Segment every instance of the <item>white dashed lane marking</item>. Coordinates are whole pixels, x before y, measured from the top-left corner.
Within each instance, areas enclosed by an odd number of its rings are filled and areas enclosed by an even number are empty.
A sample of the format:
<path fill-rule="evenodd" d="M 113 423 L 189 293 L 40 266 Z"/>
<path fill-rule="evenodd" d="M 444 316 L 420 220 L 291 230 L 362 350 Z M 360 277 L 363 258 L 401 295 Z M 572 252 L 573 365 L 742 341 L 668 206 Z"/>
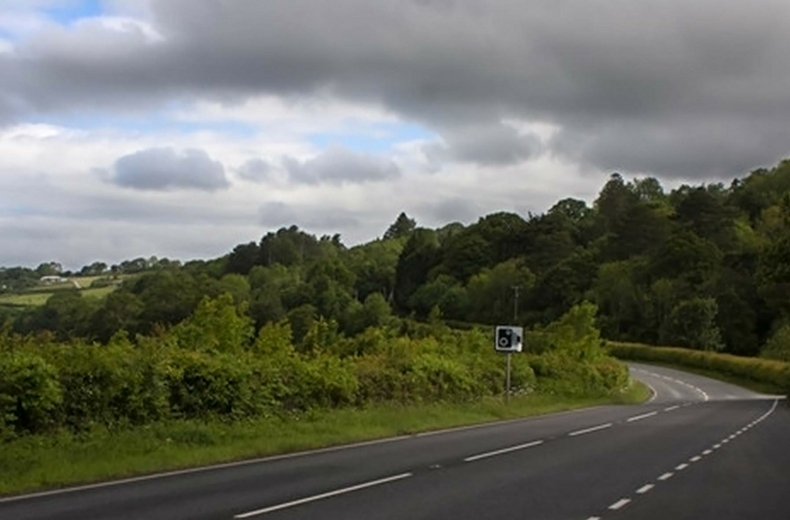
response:
<path fill-rule="evenodd" d="M 651 412 L 631 417 L 627 419 L 627 422 L 632 422 L 637 421 L 651 417 L 652 417 L 658 414 L 657 410 Z"/>
<path fill-rule="evenodd" d="M 613 422 L 600 425 L 572 432 L 567 435 L 571 436 L 571 437 L 585 434 L 609 428 L 613 426 Z"/>
<path fill-rule="evenodd" d="M 638 494 L 642 494 L 646 493 L 655 487 L 654 484 L 646 484 L 640 488 L 635 492 Z"/>
<path fill-rule="evenodd" d="M 541 445 L 545 442 L 542 440 L 537 440 L 531 442 L 497 450 L 476 455 L 464 458 L 464 462 L 471 462 L 482 459 L 508 453 L 515 451 Z"/>
<path fill-rule="evenodd" d="M 617 510 L 623 507 L 632 501 L 631 500 L 631 499 L 624 498 L 619 500 L 613 504 L 609 506 L 610 511 L 611 510 Z"/>

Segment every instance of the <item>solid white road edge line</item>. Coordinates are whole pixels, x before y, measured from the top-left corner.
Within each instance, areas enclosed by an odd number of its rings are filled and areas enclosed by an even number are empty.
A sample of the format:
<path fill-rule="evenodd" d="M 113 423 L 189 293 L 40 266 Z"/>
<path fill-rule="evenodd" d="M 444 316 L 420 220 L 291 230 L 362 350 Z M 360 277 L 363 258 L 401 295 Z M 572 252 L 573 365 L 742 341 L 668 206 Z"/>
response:
<path fill-rule="evenodd" d="M 470 462 L 485 458 L 503 454 L 507 453 L 540 445 L 544 443 L 543 439 L 527 443 L 480 454 L 468 457 L 463 459 L 464 462 Z"/>
<path fill-rule="evenodd" d="M 234 519 L 240 520 L 291 507 L 328 498 L 379 485 L 411 477 L 413 474 L 409 472 L 393 476 L 375 480 L 344 488 L 280 504 L 240 514 L 234 515 Z"/>
<path fill-rule="evenodd" d="M 610 423 L 606 423 L 601 425 L 572 432 L 567 435 L 572 437 L 585 434 L 590 433 L 608 428 L 609 428 L 614 424 Z"/>

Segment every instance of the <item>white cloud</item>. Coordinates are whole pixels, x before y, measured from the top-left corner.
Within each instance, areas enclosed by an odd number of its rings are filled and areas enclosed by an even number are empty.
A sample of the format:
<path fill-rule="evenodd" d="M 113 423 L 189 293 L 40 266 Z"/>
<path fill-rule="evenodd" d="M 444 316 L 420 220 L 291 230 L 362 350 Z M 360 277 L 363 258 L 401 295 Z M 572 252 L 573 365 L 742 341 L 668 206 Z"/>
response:
<path fill-rule="evenodd" d="M 101 15 L 59 25 L 43 12 L 59 0 L 4 0 L 0 12 L 0 176 L 0 265 L 56 259 L 76 263 L 141 255 L 214 256 L 259 236 L 273 226 L 295 222 L 315 232 L 340 232 L 349 243 L 379 236 L 403 209 L 426 225 L 443 225 L 445 219 L 469 219 L 494 210 L 542 212 L 563 197 L 593 198 L 611 169 L 660 175 L 668 182 L 726 179 L 755 164 L 770 164 L 790 151 L 790 95 L 784 86 L 790 76 L 790 12 L 785 0 L 760 0 L 758 7 L 735 0 L 665 1 L 653 4 L 628 0 L 448 1 L 369 0 L 232 2 L 200 0 L 106 0 Z M 116 183 L 103 182 L 96 169 L 106 172 Z M 406 126 L 422 130 L 409 137 Z M 107 121 L 99 129 L 90 119 Z"/>

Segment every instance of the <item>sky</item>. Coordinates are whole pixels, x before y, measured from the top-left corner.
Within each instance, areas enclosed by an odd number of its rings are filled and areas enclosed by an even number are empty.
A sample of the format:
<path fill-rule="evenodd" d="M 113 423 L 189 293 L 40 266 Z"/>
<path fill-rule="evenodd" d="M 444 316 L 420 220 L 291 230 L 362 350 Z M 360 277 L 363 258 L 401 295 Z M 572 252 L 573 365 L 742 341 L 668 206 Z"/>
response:
<path fill-rule="evenodd" d="M 566 196 L 592 201 L 613 171 L 628 178 L 654 176 L 669 190 L 683 183 L 724 182 L 790 156 L 790 2 L 781 0 L 317 0 L 0 0 L 0 265 L 35 265 L 54 260 L 73 270 L 98 260 L 110 264 L 137 257 L 214 258 L 291 223 L 317 235 L 339 233 L 348 246 L 380 237 L 402 210 L 430 228 L 456 221 L 468 224 L 493 211 L 541 214 Z"/>

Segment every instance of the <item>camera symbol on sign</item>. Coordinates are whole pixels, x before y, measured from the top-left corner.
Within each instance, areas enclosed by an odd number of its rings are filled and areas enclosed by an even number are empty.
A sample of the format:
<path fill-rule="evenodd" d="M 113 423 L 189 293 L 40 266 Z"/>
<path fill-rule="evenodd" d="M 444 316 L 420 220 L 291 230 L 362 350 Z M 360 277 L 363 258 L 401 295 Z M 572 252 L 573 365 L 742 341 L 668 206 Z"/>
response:
<path fill-rule="evenodd" d="M 496 326 L 496 333 L 495 350 L 502 352 L 522 352 L 523 327 L 507 326 Z"/>

